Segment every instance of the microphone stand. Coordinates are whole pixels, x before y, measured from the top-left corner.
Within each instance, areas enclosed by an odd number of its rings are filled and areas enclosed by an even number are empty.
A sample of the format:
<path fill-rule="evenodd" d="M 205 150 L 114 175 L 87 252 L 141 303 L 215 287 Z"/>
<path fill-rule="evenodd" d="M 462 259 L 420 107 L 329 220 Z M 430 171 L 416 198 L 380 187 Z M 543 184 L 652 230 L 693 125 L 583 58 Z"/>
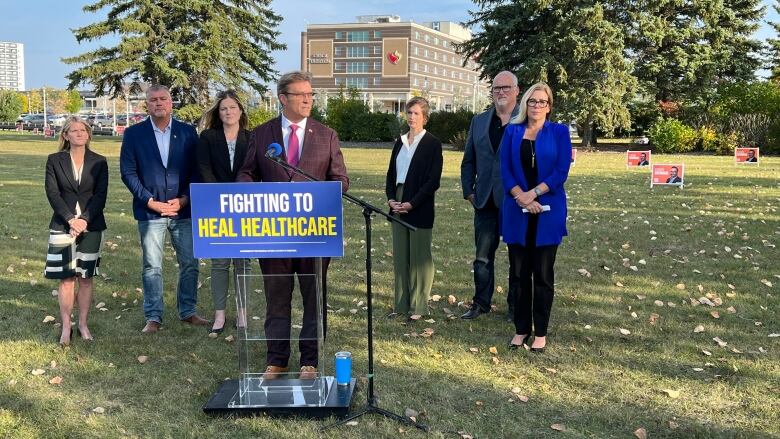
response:
<path fill-rule="evenodd" d="M 371 252 L 372 214 L 376 213 L 413 231 L 417 231 L 417 228 L 399 219 L 388 214 L 376 207 L 345 192 L 342 192 L 342 197 L 352 203 L 362 208 L 365 224 L 366 257 L 365 261 L 366 273 L 366 293 L 368 314 L 367 319 L 368 353 L 368 384 L 367 403 L 363 409 L 329 425 L 320 428 L 323 430 L 342 425 L 354 419 L 373 413 L 407 424 L 427 432 L 430 428 L 426 425 L 416 422 L 404 416 L 399 415 L 377 406 L 374 391 L 373 325 L 372 288 L 372 257 Z M 311 181 L 321 181 L 292 165 L 279 157 L 269 154 L 265 156 L 286 169 Z"/>

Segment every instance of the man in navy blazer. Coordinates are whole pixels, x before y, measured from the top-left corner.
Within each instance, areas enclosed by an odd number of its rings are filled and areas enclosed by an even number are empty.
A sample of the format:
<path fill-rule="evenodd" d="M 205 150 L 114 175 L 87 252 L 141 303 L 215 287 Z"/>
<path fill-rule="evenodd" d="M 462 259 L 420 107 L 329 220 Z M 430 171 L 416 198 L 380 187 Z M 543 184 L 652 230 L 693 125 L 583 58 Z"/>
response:
<path fill-rule="evenodd" d="M 167 86 L 153 85 L 146 90 L 146 101 L 149 119 L 130 127 L 124 133 L 120 156 L 121 179 L 133 195 L 133 212 L 138 224 L 142 250 L 142 278 L 144 299 L 143 308 L 146 324 L 141 332 L 148 333 L 157 332 L 162 324 L 163 304 L 163 280 L 162 273 L 163 255 L 166 231 L 170 232 L 179 265 L 179 276 L 177 290 L 177 307 L 180 320 L 196 325 L 206 325 L 210 322 L 196 315 L 198 263 L 193 254 L 191 219 L 189 203 L 189 186 L 196 174 L 196 157 L 195 150 L 198 138 L 194 127 L 172 119 L 172 99 Z"/>
<path fill-rule="evenodd" d="M 501 180 L 498 150 L 504 130 L 510 119 L 518 114 L 517 98 L 519 94 L 518 81 L 515 75 L 507 71 L 502 71 L 493 78 L 492 87 L 493 107 L 475 116 L 472 120 L 461 165 L 461 180 L 464 198 L 470 201 L 474 209 L 474 222 L 476 254 L 473 264 L 475 291 L 471 307 L 461 318 L 472 319 L 490 311 L 492 298 L 495 288 L 495 254 L 500 241 L 500 209 L 505 195 Z M 513 286 L 509 285 L 507 293 L 508 315 L 511 321 L 513 314 Z"/>

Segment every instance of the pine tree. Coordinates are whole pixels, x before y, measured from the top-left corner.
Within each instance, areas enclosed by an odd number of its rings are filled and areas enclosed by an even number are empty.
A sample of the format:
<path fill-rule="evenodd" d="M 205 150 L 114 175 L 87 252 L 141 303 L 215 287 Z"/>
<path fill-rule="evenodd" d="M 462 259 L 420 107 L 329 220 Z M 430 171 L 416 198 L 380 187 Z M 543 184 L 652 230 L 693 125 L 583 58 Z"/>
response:
<path fill-rule="evenodd" d="M 476 56 L 483 69 L 482 76 L 489 79 L 502 70 L 510 70 L 517 75 L 522 89 L 538 81 L 544 81 L 550 85 L 555 96 L 554 119 L 566 121 L 575 120 L 586 129 L 582 141 L 584 147 L 595 143 L 594 126 L 608 132 L 618 128 L 630 128 L 630 120 L 627 104 L 635 92 L 637 81 L 631 74 L 632 67 L 625 57 L 622 31 L 616 12 L 595 1 L 559 0 L 534 0 L 508 3 L 500 0 L 483 0 L 477 2 L 481 10 L 472 13 L 469 25 L 483 28 L 459 48 L 468 56 Z"/>
<path fill-rule="evenodd" d="M 774 83 L 780 82 L 780 38 L 768 39 L 769 52 L 770 56 L 769 65 L 771 72 L 770 78 Z M 777 34 L 780 35 L 780 23 L 771 22 L 769 23 Z M 780 13 L 780 0 L 777 0 L 773 6 L 776 12 Z"/>
<path fill-rule="evenodd" d="M 272 67 L 274 61 L 270 54 L 274 50 L 284 50 L 286 46 L 276 41 L 279 33 L 276 29 L 282 18 L 270 9 L 271 0 L 100 0 L 84 7 L 85 12 L 95 13 L 106 8 L 110 8 L 105 19 L 72 31 L 78 42 L 97 40 L 110 35 L 119 35 L 120 41 L 115 47 L 102 47 L 77 56 L 63 59 L 65 63 L 81 65 L 67 76 L 70 89 L 86 82 L 94 85 L 96 94 L 116 97 L 124 94 L 127 86 L 131 94 L 139 92 L 141 82 L 163 84 L 171 87 L 174 98 L 184 103 L 208 104 L 210 90 L 217 87 L 236 88 L 250 87 L 262 93 L 267 89 L 262 83 L 272 81 L 276 73 Z"/>

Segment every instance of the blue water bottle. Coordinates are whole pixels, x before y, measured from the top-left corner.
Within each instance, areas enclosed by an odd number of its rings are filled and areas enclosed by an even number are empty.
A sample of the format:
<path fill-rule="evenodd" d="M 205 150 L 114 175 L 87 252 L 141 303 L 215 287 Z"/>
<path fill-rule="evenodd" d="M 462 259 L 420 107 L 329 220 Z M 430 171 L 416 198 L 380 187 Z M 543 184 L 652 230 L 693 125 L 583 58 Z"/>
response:
<path fill-rule="evenodd" d="M 335 353 L 335 374 L 337 385 L 350 385 L 351 376 L 352 360 L 350 352 L 343 351 Z"/>

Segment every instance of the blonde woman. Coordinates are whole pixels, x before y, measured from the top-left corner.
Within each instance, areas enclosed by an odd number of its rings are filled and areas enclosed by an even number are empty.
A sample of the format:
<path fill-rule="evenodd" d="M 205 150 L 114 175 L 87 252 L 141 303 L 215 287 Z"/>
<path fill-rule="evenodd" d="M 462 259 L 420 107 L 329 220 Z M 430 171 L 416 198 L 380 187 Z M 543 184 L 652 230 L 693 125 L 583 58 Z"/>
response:
<path fill-rule="evenodd" d="M 53 211 L 49 227 L 50 233 L 45 272 L 45 278 L 60 280 L 58 292 L 62 329 L 59 344 L 64 347 L 70 344 L 73 331 L 71 315 L 75 303 L 79 304 L 78 331 L 82 339 L 92 341 L 93 337 L 88 327 L 87 319 L 93 296 L 93 277 L 98 274 L 103 236 L 106 224 L 103 212 L 106 202 L 108 186 L 108 168 L 106 158 L 90 150 L 89 146 L 92 136 L 91 128 L 79 117 L 70 117 L 65 121 L 59 140 L 59 151 L 48 156 L 46 165 L 45 184 L 46 195 Z"/>
<path fill-rule="evenodd" d="M 558 246 L 566 234 L 567 201 L 564 186 L 570 168 L 572 148 L 567 126 L 549 121 L 553 103 L 553 92 L 545 83 L 537 83 L 530 87 L 521 98 L 519 115 L 511 120 L 505 131 L 500 148 L 501 173 L 505 194 L 502 211 L 502 232 L 504 240 L 508 245 L 516 296 L 514 317 L 515 333 L 509 344 L 511 350 L 529 342 L 533 328 L 534 337 L 530 347 L 532 352 L 543 353 L 547 344 L 547 333 L 554 295 L 554 265 Z"/>

